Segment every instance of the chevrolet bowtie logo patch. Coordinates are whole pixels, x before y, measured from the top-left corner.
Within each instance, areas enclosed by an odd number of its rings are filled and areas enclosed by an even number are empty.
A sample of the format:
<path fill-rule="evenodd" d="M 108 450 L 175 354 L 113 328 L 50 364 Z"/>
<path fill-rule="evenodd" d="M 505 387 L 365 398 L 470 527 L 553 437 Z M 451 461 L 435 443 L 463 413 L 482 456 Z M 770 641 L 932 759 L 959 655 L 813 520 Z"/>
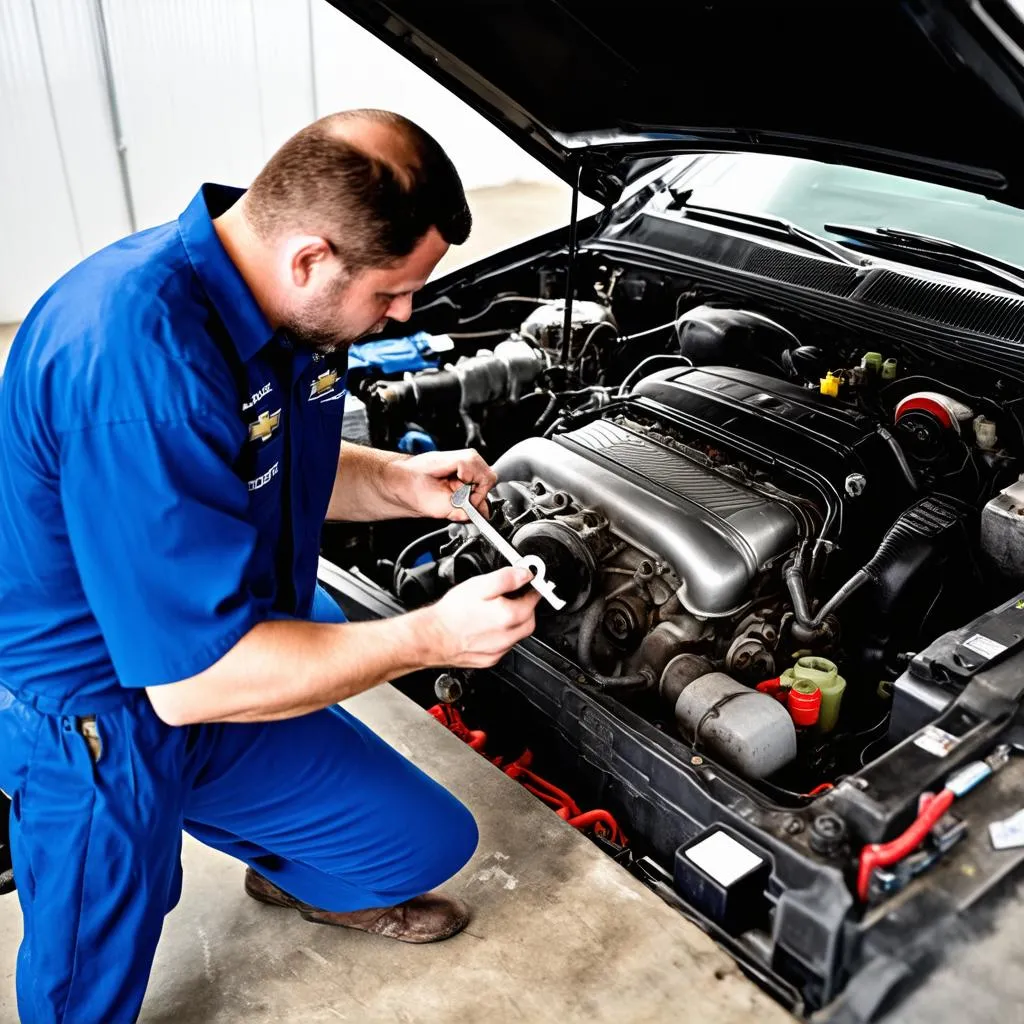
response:
<path fill-rule="evenodd" d="M 322 373 L 312 381 L 309 397 L 310 400 L 315 400 L 331 393 L 340 378 L 340 373 L 336 370 L 329 370 Z"/>
<path fill-rule="evenodd" d="M 261 412 L 256 420 L 249 424 L 249 440 L 266 442 L 271 438 L 280 424 L 281 416 L 281 408 L 272 413 L 265 411 Z"/>

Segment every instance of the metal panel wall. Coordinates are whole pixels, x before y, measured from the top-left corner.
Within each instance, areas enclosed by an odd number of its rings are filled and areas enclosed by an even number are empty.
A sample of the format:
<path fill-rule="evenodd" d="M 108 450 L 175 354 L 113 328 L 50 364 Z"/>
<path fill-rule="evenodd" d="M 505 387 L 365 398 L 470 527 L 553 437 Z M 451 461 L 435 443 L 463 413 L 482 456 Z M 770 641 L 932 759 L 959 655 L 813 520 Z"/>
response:
<path fill-rule="evenodd" d="M 308 68 L 308 32 L 277 34 L 273 65 L 278 73 L 262 80 L 256 42 L 274 37 L 274 25 L 262 17 L 274 5 L 242 0 L 105 0 L 112 64 L 139 227 L 149 226 L 175 218 L 204 180 L 246 185 L 262 164 L 269 147 L 268 122 L 280 131 L 280 94 L 291 95 L 296 74 Z M 307 70 L 300 100 L 291 117 L 296 128 L 309 119 L 311 104 Z M 295 0 L 286 0 L 280 8 L 301 7 Z"/>
<path fill-rule="evenodd" d="M 81 258 L 125 233 L 174 219 L 204 180 L 247 185 L 276 146 L 316 116 L 349 107 L 376 106 L 396 109 L 422 124 L 448 149 L 468 189 L 519 180 L 553 181 L 552 176 L 458 99 L 321 0 L 0 0 L 0 322 L 19 319 L 51 282 Z"/>
<path fill-rule="evenodd" d="M 0 323 L 20 319 L 46 288 L 75 262 L 128 230 L 128 216 L 117 166 L 92 0 L 0 0 Z"/>

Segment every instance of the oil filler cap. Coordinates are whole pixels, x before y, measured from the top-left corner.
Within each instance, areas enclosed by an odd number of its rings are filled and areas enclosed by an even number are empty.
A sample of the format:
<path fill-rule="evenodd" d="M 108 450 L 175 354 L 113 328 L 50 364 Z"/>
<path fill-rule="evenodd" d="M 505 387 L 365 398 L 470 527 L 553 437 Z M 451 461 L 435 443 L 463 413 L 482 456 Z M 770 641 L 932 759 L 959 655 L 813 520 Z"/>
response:
<path fill-rule="evenodd" d="M 767 922 L 769 906 L 765 893 L 771 872 L 771 863 L 766 853 L 756 846 L 723 826 L 715 826 L 678 848 L 675 855 L 674 880 L 676 889 L 685 900 L 730 933 L 736 935 Z"/>

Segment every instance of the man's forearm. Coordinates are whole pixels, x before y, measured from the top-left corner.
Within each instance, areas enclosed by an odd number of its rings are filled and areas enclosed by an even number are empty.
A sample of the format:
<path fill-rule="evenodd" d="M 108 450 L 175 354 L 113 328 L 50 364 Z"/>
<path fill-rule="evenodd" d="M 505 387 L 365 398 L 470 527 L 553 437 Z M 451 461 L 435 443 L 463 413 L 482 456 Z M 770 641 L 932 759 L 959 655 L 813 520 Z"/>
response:
<path fill-rule="evenodd" d="M 395 462 L 405 460 L 408 456 L 395 452 L 387 452 L 343 441 L 333 490 L 327 514 L 327 520 L 364 521 L 403 517 L 413 513 L 394 491 L 390 481 L 388 467 Z"/>
<path fill-rule="evenodd" d="M 437 663 L 438 645 L 427 611 L 418 611 L 384 621 L 337 624 L 328 624 L 289 620 L 263 622 L 252 628 L 234 647 L 209 669 L 188 679 L 148 689 L 150 700 L 159 717 L 170 725 L 180 726 L 202 722 L 253 722 L 293 717 L 315 711 L 412 671 Z"/>

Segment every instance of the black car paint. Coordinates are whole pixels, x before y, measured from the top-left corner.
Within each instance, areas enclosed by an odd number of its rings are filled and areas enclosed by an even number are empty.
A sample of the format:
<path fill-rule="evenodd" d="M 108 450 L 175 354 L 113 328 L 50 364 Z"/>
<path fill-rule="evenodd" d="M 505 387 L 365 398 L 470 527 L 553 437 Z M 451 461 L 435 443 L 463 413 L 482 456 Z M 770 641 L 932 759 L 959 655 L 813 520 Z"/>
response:
<path fill-rule="evenodd" d="M 1024 204 L 1024 150 L 1017 144 L 1024 119 L 1024 66 L 1020 61 L 1024 25 L 1006 0 L 833 0 L 775 0 L 756 4 L 745 0 L 648 0 L 625 9 L 609 0 L 433 0 L 327 0 L 487 116 L 523 148 L 571 183 L 583 164 L 582 192 L 602 199 L 613 198 L 622 179 L 618 164 L 661 152 L 754 150 L 793 154 L 872 168 L 967 188 L 1016 205 Z"/>

